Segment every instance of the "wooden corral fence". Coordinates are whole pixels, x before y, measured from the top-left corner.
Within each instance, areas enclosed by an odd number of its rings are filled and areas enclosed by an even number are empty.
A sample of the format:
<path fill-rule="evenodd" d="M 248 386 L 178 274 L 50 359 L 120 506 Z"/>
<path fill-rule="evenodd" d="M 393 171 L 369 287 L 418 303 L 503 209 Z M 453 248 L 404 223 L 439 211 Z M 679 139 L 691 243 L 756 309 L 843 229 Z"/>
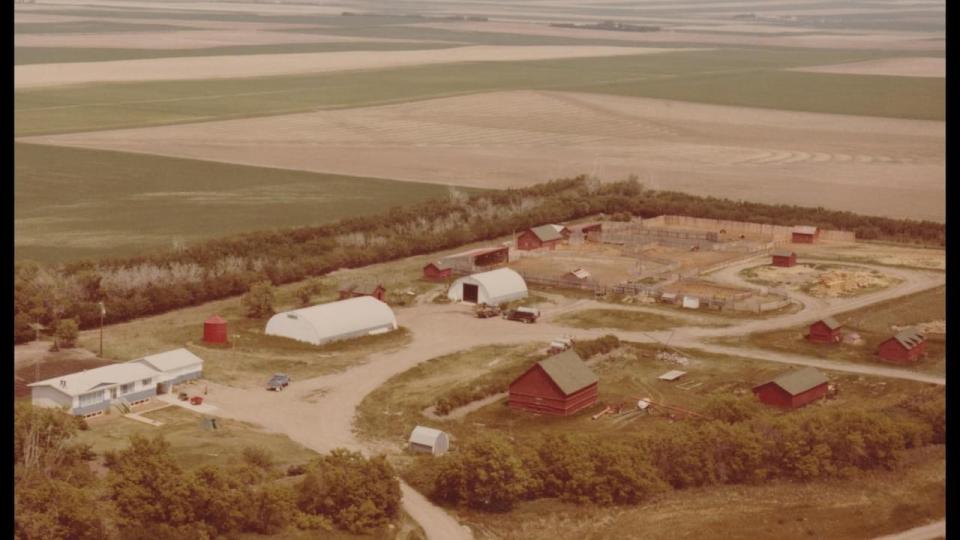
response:
<path fill-rule="evenodd" d="M 646 226 L 666 226 L 725 229 L 730 235 L 734 232 L 743 233 L 748 233 L 772 237 L 775 242 L 790 241 L 792 233 L 792 227 L 788 226 L 755 223 L 727 220 L 722 220 L 673 215 L 664 215 L 644 220 Z M 848 231 L 827 230 L 823 229 L 820 232 L 820 239 L 826 241 L 855 242 L 855 233 Z"/>

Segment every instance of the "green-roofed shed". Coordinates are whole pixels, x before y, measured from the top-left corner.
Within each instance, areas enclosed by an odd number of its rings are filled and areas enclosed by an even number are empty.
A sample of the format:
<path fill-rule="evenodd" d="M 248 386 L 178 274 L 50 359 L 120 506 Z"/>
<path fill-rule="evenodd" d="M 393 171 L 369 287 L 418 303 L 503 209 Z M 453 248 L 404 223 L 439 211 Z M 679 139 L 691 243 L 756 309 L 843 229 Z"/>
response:
<path fill-rule="evenodd" d="M 598 377 L 580 358 L 575 351 L 569 349 L 538 362 L 510 384 L 508 404 L 511 408 L 545 414 L 562 415 L 571 415 L 595 403 L 598 392 Z"/>
<path fill-rule="evenodd" d="M 564 226 L 548 224 L 525 230 L 517 237 L 517 248 L 523 250 L 528 250 L 544 248 L 553 249 L 561 242 L 566 239 L 562 231 L 568 230 Z"/>
<path fill-rule="evenodd" d="M 824 374 L 811 366 L 782 373 L 773 379 L 753 387 L 753 393 L 764 403 L 785 408 L 798 408 L 826 395 L 828 387 L 828 380 Z"/>

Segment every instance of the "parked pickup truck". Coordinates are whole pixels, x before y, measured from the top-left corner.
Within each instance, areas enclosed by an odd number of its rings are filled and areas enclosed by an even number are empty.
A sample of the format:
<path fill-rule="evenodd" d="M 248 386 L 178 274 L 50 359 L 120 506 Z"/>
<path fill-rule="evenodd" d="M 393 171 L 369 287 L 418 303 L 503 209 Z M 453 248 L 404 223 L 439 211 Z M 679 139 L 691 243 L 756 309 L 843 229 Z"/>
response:
<path fill-rule="evenodd" d="M 527 307 L 519 307 L 514 309 L 510 310 L 503 314 L 503 318 L 509 320 L 520 321 L 526 323 L 535 323 L 541 314 L 538 309 Z"/>
<path fill-rule="evenodd" d="M 487 318 L 494 317 L 501 314 L 501 310 L 496 306 L 491 306 L 484 304 L 479 304 L 475 310 L 475 314 L 477 318 Z"/>
<path fill-rule="evenodd" d="M 267 384 L 267 390 L 281 391 L 288 385 L 290 381 L 290 377 L 288 375 L 281 373 L 275 373 L 272 377 Z"/>

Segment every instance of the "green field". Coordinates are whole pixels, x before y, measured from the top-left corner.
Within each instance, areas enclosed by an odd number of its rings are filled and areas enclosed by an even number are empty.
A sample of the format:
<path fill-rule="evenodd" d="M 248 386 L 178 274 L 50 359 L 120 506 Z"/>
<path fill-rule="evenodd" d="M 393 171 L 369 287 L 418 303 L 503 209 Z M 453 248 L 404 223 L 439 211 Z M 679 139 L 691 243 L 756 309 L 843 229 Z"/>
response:
<path fill-rule="evenodd" d="M 445 64 L 380 70 L 258 78 L 99 84 L 15 91 L 15 135 L 22 136 L 226 119 L 400 102 L 496 90 L 551 89 L 677 99 L 725 105 L 740 105 L 828 113 L 849 113 L 908 118 L 943 119 L 945 96 L 942 80 L 874 76 L 868 77 L 780 71 L 785 68 L 867 60 L 884 54 L 855 51 L 749 49 L 723 49 L 634 56 L 516 62 L 488 62 Z"/>
<path fill-rule="evenodd" d="M 380 213 L 394 206 L 402 206 L 445 195 L 449 190 L 446 186 L 283 170 L 107 151 L 78 149 L 17 143 L 14 149 L 15 171 L 15 257 L 49 261 L 58 261 L 93 256 L 129 255 L 199 239 L 240 232 L 324 223 L 347 217 Z"/>
<path fill-rule="evenodd" d="M 20 23 L 14 25 L 14 34 L 50 34 L 73 33 L 93 33 L 138 32 L 177 31 L 188 30 L 189 27 L 178 26 L 165 24 L 141 24 L 122 22 L 91 20 L 78 21 L 42 23 Z"/>

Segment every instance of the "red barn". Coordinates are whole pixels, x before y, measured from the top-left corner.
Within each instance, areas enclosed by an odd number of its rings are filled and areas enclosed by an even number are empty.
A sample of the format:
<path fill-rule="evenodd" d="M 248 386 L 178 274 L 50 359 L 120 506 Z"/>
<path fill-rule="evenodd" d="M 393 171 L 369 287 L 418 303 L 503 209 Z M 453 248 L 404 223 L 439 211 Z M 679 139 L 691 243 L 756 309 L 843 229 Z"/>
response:
<path fill-rule="evenodd" d="M 926 337 L 914 329 L 907 329 L 884 341 L 878 347 L 876 353 L 880 359 L 892 362 L 901 363 L 910 363 L 915 362 L 925 353 L 926 347 Z"/>
<path fill-rule="evenodd" d="M 386 289 L 379 283 L 369 282 L 371 283 L 351 284 L 340 288 L 339 293 L 340 300 L 356 297 L 369 296 L 376 298 L 377 300 L 384 301 Z"/>
<path fill-rule="evenodd" d="M 452 273 L 452 267 L 448 262 L 442 261 L 428 263 L 423 269 L 423 278 L 432 281 L 445 281 L 451 277 Z"/>
<path fill-rule="evenodd" d="M 530 250 L 543 248 L 554 249 L 565 238 L 561 231 L 565 228 L 559 225 L 545 225 L 533 228 L 524 231 L 517 237 L 517 248 L 523 250 Z"/>
<path fill-rule="evenodd" d="M 227 330 L 227 321 L 222 318 L 218 315 L 213 315 L 204 322 L 204 335 L 203 340 L 205 343 L 224 344 L 228 343 Z"/>
<path fill-rule="evenodd" d="M 825 375 L 810 366 L 805 368 L 784 373 L 769 381 L 753 387 L 753 392 L 762 403 L 784 408 L 792 409 L 800 407 L 825 396 L 828 390 L 828 381 Z"/>
<path fill-rule="evenodd" d="M 811 325 L 806 340 L 817 343 L 839 343 L 842 338 L 841 331 L 842 325 L 832 317 L 827 318 L 817 321 Z"/>
<path fill-rule="evenodd" d="M 797 226 L 792 229 L 792 243 L 814 243 L 819 236 L 819 228 L 812 226 Z"/>
<path fill-rule="evenodd" d="M 568 416 L 594 404 L 598 395 L 598 378 L 571 348 L 538 362 L 516 379 L 509 386 L 508 405 L 513 409 L 553 415 Z"/>
<path fill-rule="evenodd" d="M 779 267 L 792 267 L 796 265 L 796 253 L 788 250 L 777 250 L 772 253 L 772 265 Z"/>

